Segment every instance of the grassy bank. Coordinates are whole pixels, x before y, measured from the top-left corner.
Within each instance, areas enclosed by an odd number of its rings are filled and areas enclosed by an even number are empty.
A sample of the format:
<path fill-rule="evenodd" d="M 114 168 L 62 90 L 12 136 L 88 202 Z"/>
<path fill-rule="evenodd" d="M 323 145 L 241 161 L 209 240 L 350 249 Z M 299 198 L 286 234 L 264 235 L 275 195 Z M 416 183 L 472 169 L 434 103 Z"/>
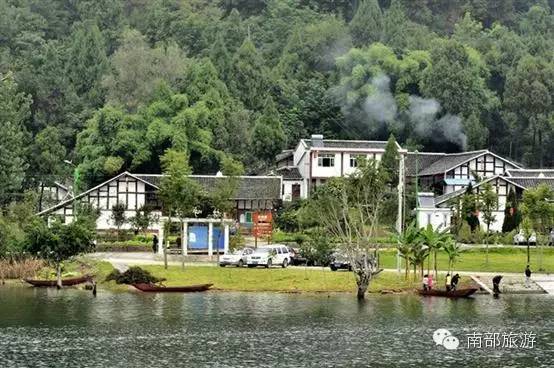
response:
<path fill-rule="evenodd" d="M 213 283 L 215 289 L 234 291 L 262 291 L 285 292 L 353 292 L 356 288 L 354 275 L 350 272 L 331 272 L 318 269 L 283 269 L 279 268 L 265 269 L 248 269 L 208 267 L 187 267 L 184 271 L 178 266 L 169 267 L 167 271 L 161 266 L 146 266 L 142 267 L 156 276 L 168 279 L 164 284 L 168 286 Z M 400 291 L 413 288 L 414 284 L 410 281 L 405 281 L 403 277 L 391 272 L 382 272 L 371 283 L 369 292 L 379 292 L 383 290 Z"/>
<path fill-rule="evenodd" d="M 481 248 L 464 250 L 456 263 L 453 268 L 457 271 L 503 272 L 523 273 L 527 262 L 527 258 L 526 247 L 511 247 L 507 248 L 493 248 L 489 249 L 489 262 L 485 265 L 485 249 Z M 554 248 L 543 248 L 542 264 L 543 272 L 554 273 Z M 380 252 L 380 259 L 381 267 L 388 268 L 396 268 L 396 250 L 392 249 L 388 249 Z M 539 259 L 540 249 L 531 248 L 531 257 L 530 264 L 533 271 L 539 271 Z M 438 253 L 438 270 L 448 270 L 448 256 L 442 251 Z M 424 267 L 427 269 L 427 262 Z"/>

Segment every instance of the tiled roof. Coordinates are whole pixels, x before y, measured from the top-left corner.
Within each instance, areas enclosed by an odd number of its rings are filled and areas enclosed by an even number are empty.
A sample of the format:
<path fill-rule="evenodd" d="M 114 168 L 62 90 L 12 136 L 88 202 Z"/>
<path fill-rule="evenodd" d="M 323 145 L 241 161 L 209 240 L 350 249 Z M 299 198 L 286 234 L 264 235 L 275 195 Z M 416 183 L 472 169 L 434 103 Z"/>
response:
<path fill-rule="evenodd" d="M 428 175 L 434 175 L 443 173 L 457 166 L 462 164 L 467 161 L 478 157 L 486 153 L 486 150 L 482 150 L 478 151 L 464 153 L 454 154 L 448 154 L 438 160 L 434 162 L 428 167 L 420 171 L 419 174 L 423 176 Z"/>
<path fill-rule="evenodd" d="M 512 177 L 520 177 L 541 178 L 554 178 L 554 169 L 525 169 L 519 170 L 513 169 L 515 170 L 509 170 L 508 169 L 507 174 Z"/>
<path fill-rule="evenodd" d="M 281 153 L 280 153 L 275 156 L 275 160 L 278 162 L 286 159 L 293 156 L 293 150 L 282 150 Z"/>
<path fill-rule="evenodd" d="M 347 140 L 337 140 L 323 139 L 323 148 L 351 149 L 380 149 L 384 150 L 387 144 L 387 141 L 369 141 Z M 312 139 L 305 139 L 303 140 L 307 145 L 308 147 L 312 147 Z"/>
<path fill-rule="evenodd" d="M 554 190 L 554 177 L 542 178 L 517 177 L 508 177 L 506 179 L 527 189 L 528 188 L 533 188 L 538 186 L 542 184 L 546 184 L 547 185 L 552 189 Z"/>
<path fill-rule="evenodd" d="M 446 155 L 445 153 L 435 153 L 421 152 L 417 154 L 417 164 L 419 173 L 428 167 L 432 164 Z M 416 172 L 416 156 L 415 152 L 408 152 L 405 162 L 405 168 L 407 176 L 415 176 Z"/>
<path fill-rule="evenodd" d="M 462 188 L 462 189 L 438 196 L 435 199 L 435 203 L 438 207 L 438 205 L 448 201 L 449 200 L 456 197 L 461 194 L 463 194 L 466 190 L 466 188 Z"/>
<path fill-rule="evenodd" d="M 277 176 L 276 177 L 264 176 L 240 176 L 239 186 L 236 195 L 234 199 L 279 199 L 281 191 L 281 178 Z M 220 176 L 191 175 L 191 178 L 196 181 L 208 192 L 216 188 L 218 179 L 219 181 L 226 177 Z M 162 175 L 142 174 L 135 174 L 133 175 L 157 187 L 159 187 L 161 183 Z"/>
<path fill-rule="evenodd" d="M 303 179 L 297 167 L 284 167 L 276 169 L 276 173 L 277 175 L 282 176 L 284 180 L 301 180 Z"/>

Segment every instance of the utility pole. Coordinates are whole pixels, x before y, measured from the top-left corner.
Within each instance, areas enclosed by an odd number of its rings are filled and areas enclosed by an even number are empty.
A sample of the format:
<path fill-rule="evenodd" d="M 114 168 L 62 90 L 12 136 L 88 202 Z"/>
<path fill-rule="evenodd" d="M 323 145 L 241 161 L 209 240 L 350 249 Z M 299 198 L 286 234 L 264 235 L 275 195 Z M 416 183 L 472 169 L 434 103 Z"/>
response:
<path fill-rule="evenodd" d="M 419 186 L 418 182 L 419 176 L 418 178 L 419 171 L 419 161 L 418 163 L 419 157 L 419 153 L 417 149 L 415 152 L 416 159 L 415 166 L 415 194 L 416 206 L 415 210 L 416 218 L 415 220 L 416 224 L 416 228 L 419 228 L 419 218 L 418 220 L 419 206 L 418 200 L 419 192 Z"/>

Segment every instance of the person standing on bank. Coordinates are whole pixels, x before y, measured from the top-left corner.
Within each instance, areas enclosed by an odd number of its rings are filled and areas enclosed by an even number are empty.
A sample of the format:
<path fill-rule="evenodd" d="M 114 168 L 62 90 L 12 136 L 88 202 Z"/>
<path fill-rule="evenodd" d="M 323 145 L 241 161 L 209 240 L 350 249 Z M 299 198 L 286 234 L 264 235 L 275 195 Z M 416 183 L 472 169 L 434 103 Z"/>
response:
<path fill-rule="evenodd" d="M 446 291 L 450 291 L 451 287 L 451 283 L 452 281 L 451 277 L 449 273 L 448 272 L 446 276 L 445 283 Z"/>
<path fill-rule="evenodd" d="M 530 267 L 531 266 L 527 265 L 525 271 L 525 286 L 526 288 L 530 288 L 530 280 L 532 272 L 531 273 Z"/>
<path fill-rule="evenodd" d="M 451 290 L 455 290 L 457 287 L 460 277 L 458 273 L 452 277 L 451 284 Z"/>
<path fill-rule="evenodd" d="M 152 241 L 152 247 L 154 254 L 156 254 L 158 250 L 158 239 L 157 235 L 154 235 Z"/>
<path fill-rule="evenodd" d="M 492 281 L 493 283 L 493 294 L 496 295 L 500 294 L 501 293 L 499 287 L 501 280 L 504 277 L 500 275 L 496 275 L 498 276 L 493 277 Z"/>

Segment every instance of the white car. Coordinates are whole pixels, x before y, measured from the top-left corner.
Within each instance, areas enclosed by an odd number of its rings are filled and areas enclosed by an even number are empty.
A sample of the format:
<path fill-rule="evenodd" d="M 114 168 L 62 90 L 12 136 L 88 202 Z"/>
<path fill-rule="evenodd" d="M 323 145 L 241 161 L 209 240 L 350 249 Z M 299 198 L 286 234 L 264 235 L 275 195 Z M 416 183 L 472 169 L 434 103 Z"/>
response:
<path fill-rule="evenodd" d="M 290 264 L 293 256 L 285 245 L 273 245 L 256 248 L 253 253 L 247 256 L 247 264 L 250 268 L 258 266 L 263 266 L 267 268 L 273 265 L 281 265 L 284 269 Z"/>
<path fill-rule="evenodd" d="M 527 240 L 523 231 L 521 230 L 516 234 L 514 236 L 514 244 L 519 245 L 526 244 L 527 242 Z"/>
<path fill-rule="evenodd" d="M 224 254 L 221 258 L 219 264 L 222 268 L 228 265 L 238 266 L 236 267 L 242 267 L 246 264 L 247 260 L 247 256 L 253 253 L 254 249 L 249 247 L 238 249 L 232 252 Z"/>

